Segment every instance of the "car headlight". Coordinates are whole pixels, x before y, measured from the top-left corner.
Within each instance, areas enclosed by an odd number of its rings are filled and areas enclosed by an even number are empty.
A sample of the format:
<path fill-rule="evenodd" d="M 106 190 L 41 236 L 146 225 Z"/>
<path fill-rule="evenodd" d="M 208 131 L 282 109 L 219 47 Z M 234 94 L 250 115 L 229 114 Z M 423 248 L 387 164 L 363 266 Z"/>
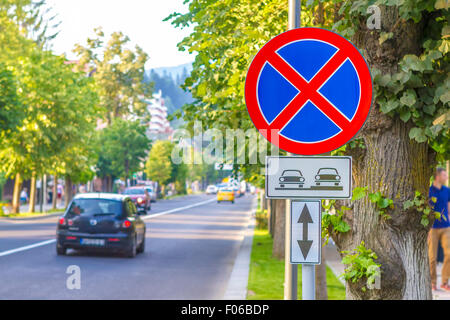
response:
<path fill-rule="evenodd" d="M 336 180 L 340 180 L 341 178 L 338 174 L 336 177 Z"/>
<path fill-rule="evenodd" d="M 304 182 L 305 180 L 305 178 L 301 177 L 299 179 L 300 182 Z"/>
<path fill-rule="evenodd" d="M 142 203 L 144 201 L 143 198 L 139 197 L 138 199 L 137 197 L 137 202 L 140 203 Z"/>
<path fill-rule="evenodd" d="M 316 180 L 320 180 L 320 176 L 318 175 L 316 175 L 315 178 Z"/>
<path fill-rule="evenodd" d="M 280 177 L 279 179 L 282 183 L 285 179 L 284 177 Z"/>

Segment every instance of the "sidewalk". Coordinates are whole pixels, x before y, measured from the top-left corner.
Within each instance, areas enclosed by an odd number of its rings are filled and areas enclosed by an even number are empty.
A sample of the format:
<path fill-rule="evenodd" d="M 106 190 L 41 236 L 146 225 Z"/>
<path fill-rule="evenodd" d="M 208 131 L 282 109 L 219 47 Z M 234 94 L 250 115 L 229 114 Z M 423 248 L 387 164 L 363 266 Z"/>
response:
<path fill-rule="evenodd" d="M 339 254 L 334 244 L 330 239 L 330 243 L 323 249 L 325 250 L 326 262 L 329 267 L 340 281 L 345 284 L 345 281 L 339 276 L 344 272 L 345 266 L 341 263 L 341 259 Z M 433 292 L 433 300 L 450 300 L 450 292 L 444 291 L 440 289 Z M 437 267 L 438 280 L 438 289 L 441 283 L 441 279 L 442 263 L 439 263 Z"/>
<path fill-rule="evenodd" d="M 249 217 L 249 223 L 247 227 L 244 231 L 243 238 L 238 254 L 236 258 L 230 278 L 224 295 L 223 300 L 246 300 L 247 296 L 247 289 L 250 265 L 250 260 L 252 248 L 254 229 L 256 224 L 255 215 L 257 204 L 256 197 L 255 197 L 252 204 L 251 213 Z"/>
<path fill-rule="evenodd" d="M 25 204 L 20 206 L 20 213 L 28 213 L 29 209 L 29 204 Z M 51 210 L 52 210 L 52 204 L 44 204 L 43 207 L 43 213 L 47 212 Z M 61 210 L 65 209 L 64 203 L 62 202 L 59 204 L 58 204 L 56 209 Z M 40 205 L 36 205 L 35 208 L 34 212 L 37 213 L 41 212 L 40 211 Z"/>

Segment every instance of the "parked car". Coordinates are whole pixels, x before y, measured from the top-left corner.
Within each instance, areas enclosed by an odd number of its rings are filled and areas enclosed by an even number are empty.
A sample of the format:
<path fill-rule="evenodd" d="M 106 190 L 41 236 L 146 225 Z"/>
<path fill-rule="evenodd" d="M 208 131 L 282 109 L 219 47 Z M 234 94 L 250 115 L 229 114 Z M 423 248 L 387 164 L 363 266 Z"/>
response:
<path fill-rule="evenodd" d="M 57 227 L 57 241 L 56 250 L 58 255 L 65 255 L 68 249 L 84 249 L 102 251 L 124 252 L 128 257 L 135 257 L 137 253 L 141 253 L 145 251 L 145 241 L 146 227 L 144 223 L 137 213 L 136 207 L 132 201 L 128 196 L 116 194 L 87 193 L 78 195 L 73 199 L 64 214 L 59 219 Z"/>
<path fill-rule="evenodd" d="M 129 196 L 129 198 L 133 201 L 137 208 L 139 212 L 144 213 L 142 214 L 147 214 L 147 212 L 151 210 L 151 196 L 149 192 L 148 191 L 147 187 L 143 187 L 139 186 L 137 187 L 130 187 L 124 190 L 123 194 Z"/>
<path fill-rule="evenodd" d="M 228 201 L 232 203 L 234 203 L 235 199 L 235 194 L 234 190 L 228 187 L 220 188 L 217 194 L 217 202 L 219 203 L 223 201 Z"/>
<path fill-rule="evenodd" d="M 283 188 L 287 185 L 296 185 L 301 188 L 304 186 L 305 179 L 302 174 L 300 170 L 285 170 L 279 179 L 279 183 L 281 188 Z"/>
<path fill-rule="evenodd" d="M 218 190 L 217 186 L 213 185 L 209 185 L 206 189 L 206 194 L 208 195 L 213 194 L 217 194 Z"/>
<path fill-rule="evenodd" d="M 334 168 L 320 168 L 315 178 L 315 182 L 317 186 L 330 185 L 339 186 L 341 181 L 341 177 L 338 173 L 338 171 Z"/>

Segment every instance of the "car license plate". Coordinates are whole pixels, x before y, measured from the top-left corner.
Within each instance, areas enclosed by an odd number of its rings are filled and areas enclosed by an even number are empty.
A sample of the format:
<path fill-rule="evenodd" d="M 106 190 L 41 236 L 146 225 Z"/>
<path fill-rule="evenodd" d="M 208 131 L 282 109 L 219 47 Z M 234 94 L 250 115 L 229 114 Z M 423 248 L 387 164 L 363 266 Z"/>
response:
<path fill-rule="evenodd" d="M 94 246 L 104 246 L 105 244 L 105 240 L 103 239 L 88 239 L 82 238 L 81 241 L 81 245 Z"/>

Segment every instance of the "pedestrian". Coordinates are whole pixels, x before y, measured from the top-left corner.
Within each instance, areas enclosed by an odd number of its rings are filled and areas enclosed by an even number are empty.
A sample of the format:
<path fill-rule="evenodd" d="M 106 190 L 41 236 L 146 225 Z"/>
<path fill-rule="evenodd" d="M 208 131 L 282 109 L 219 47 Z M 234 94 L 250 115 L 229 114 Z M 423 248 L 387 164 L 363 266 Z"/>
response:
<path fill-rule="evenodd" d="M 28 199 L 27 188 L 23 188 L 20 194 L 20 200 L 22 204 L 24 204 L 28 203 Z"/>
<path fill-rule="evenodd" d="M 62 200 L 63 192 L 63 186 L 60 184 L 58 184 L 57 187 L 57 198 L 58 204 L 60 204 Z"/>
<path fill-rule="evenodd" d="M 429 195 L 434 211 L 439 212 L 442 216 L 438 219 L 436 219 L 431 229 L 428 237 L 429 255 L 429 260 L 432 284 L 432 289 L 437 290 L 437 282 L 436 265 L 438 246 L 440 240 L 444 253 L 444 260 L 442 270 L 442 279 L 441 290 L 450 291 L 448 280 L 450 276 L 450 222 L 448 217 L 448 213 L 450 205 L 450 192 L 449 188 L 445 186 L 448 178 L 448 173 L 442 168 L 437 168 L 435 172 L 433 182 L 429 190 Z"/>

